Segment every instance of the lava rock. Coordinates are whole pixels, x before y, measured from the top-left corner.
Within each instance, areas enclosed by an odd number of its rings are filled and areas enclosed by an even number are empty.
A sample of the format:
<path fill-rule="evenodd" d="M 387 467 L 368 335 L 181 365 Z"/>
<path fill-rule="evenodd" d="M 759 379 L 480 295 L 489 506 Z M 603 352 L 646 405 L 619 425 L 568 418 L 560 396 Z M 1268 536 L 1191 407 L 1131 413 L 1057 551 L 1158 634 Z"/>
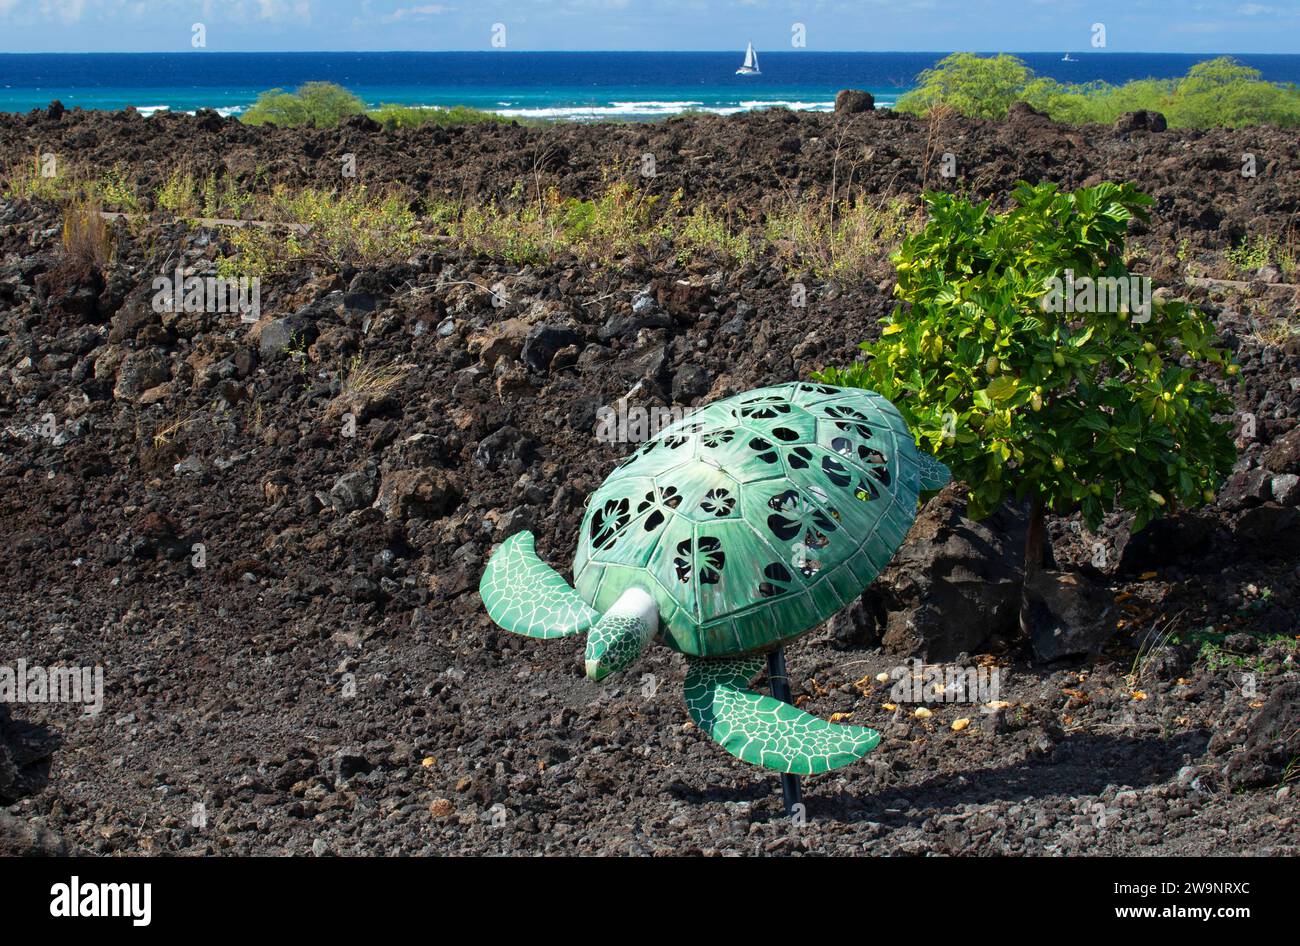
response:
<path fill-rule="evenodd" d="M 474 464 L 482 469 L 492 470 L 505 469 L 514 473 L 520 473 L 531 463 L 535 456 L 535 444 L 531 439 L 512 426 L 505 426 L 484 438 L 479 444 L 474 453 Z"/>
<path fill-rule="evenodd" d="M 337 512 L 346 513 L 367 507 L 375 500 L 377 491 L 374 474 L 367 469 L 346 474 L 338 479 L 330 490 L 329 497 L 332 505 Z"/>
<path fill-rule="evenodd" d="M 1113 632 L 1113 599 L 1105 587 L 1090 581 L 1080 573 L 1042 570 L 1031 575 L 1025 586 L 1029 603 L 1028 614 L 1033 651 L 1039 661 L 1050 662 L 1068 657 L 1097 654 Z"/>
<path fill-rule="evenodd" d="M 100 296 L 106 287 L 102 271 L 85 261 L 69 257 L 62 260 L 59 264 L 37 276 L 35 280 L 38 300 L 44 305 L 48 313 L 62 323 L 75 324 L 90 324 L 102 321 L 104 316 L 100 303 Z"/>
<path fill-rule="evenodd" d="M 1212 521 L 1195 515 L 1183 514 L 1154 520 L 1136 534 L 1123 529 L 1116 537 L 1115 550 L 1119 561 L 1118 570 L 1125 574 L 1133 574 L 1161 568 L 1175 563 L 1185 556 L 1200 556 L 1209 550 L 1214 530 Z"/>
<path fill-rule="evenodd" d="M 1274 500 L 1285 506 L 1295 506 L 1300 505 L 1300 475 L 1289 473 L 1273 477 L 1270 484 L 1270 489 Z"/>
<path fill-rule="evenodd" d="M 581 341 L 577 332 L 568 326 L 549 324 L 540 324 L 532 327 L 528 332 L 521 350 L 521 359 L 530 369 L 540 372 L 547 371 L 556 353 L 567 347 L 575 345 Z"/>
<path fill-rule="evenodd" d="M 205 108 L 196 111 L 194 116 L 196 126 L 201 130 L 214 133 L 221 131 L 227 121 L 215 109 Z"/>
<path fill-rule="evenodd" d="M 470 340 L 468 347 L 471 354 L 477 354 L 482 363 L 490 367 L 495 365 L 500 358 L 505 357 L 512 360 L 519 358 L 528 333 L 528 326 L 522 319 L 511 318 L 502 322 L 494 324 Z"/>
<path fill-rule="evenodd" d="M 889 653 L 941 661 L 976 652 L 995 635 L 1010 639 L 1017 633 L 1021 588 L 1021 571 L 1027 516 L 1008 505 L 979 523 L 966 517 L 965 486 L 949 484 L 921 510 L 907 537 L 891 563 L 864 593 L 862 600 L 868 614 L 876 615 L 877 633 Z"/>
<path fill-rule="evenodd" d="M 128 353 L 118 368 L 113 394 L 119 400 L 136 400 L 146 391 L 170 379 L 171 375 L 169 364 L 165 356 L 154 348 Z"/>
<path fill-rule="evenodd" d="M 1254 546 L 1262 551 L 1272 549 L 1271 543 L 1294 526 L 1300 514 L 1294 507 L 1282 506 L 1271 502 L 1246 510 L 1235 523 L 1235 535 L 1239 541 Z"/>
<path fill-rule="evenodd" d="M 421 468 L 384 472 L 378 492 L 377 505 L 387 519 L 402 519 L 414 518 L 425 519 L 438 518 L 454 507 L 459 500 L 459 496 L 446 472 L 436 468 Z"/>
<path fill-rule="evenodd" d="M 1139 110 L 1125 113 L 1115 120 L 1113 128 L 1120 133 L 1137 131 L 1162 132 L 1167 129 L 1167 122 L 1162 113 L 1149 110 Z"/>
<path fill-rule="evenodd" d="M 21 722 L 12 718 L 8 702 L 0 701 L 0 807 L 7 806 L 38 791 L 45 783 L 52 755 L 58 744 L 58 739 L 45 727 Z"/>
<path fill-rule="evenodd" d="M 356 776 L 368 774 L 374 770 L 375 766 L 359 747 L 349 747 L 340 749 L 319 764 L 321 774 L 332 782 L 339 789 L 349 780 Z"/>
<path fill-rule="evenodd" d="M 66 857 L 73 853 L 64 838 L 36 820 L 26 821 L 0 810 L 0 857 Z"/>
<path fill-rule="evenodd" d="M 1040 123 L 1050 123 L 1050 117 L 1044 113 L 1023 102 L 1015 102 L 1010 107 L 1007 114 L 1007 121 L 1013 123 L 1031 122 Z"/>
<path fill-rule="evenodd" d="M 673 401 L 678 404 L 686 404 L 707 393 L 711 385 L 711 379 L 708 370 L 699 365 L 688 364 L 676 371 L 673 377 L 672 386 L 672 393 Z"/>
<path fill-rule="evenodd" d="M 709 297 L 709 282 L 696 278 L 674 280 L 658 285 L 656 292 L 656 298 L 660 306 L 672 314 L 689 317 L 694 315 Z"/>
<path fill-rule="evenodd" d="M 378 122 L 366 114 L 356 114 L 343 119 L 338 123 L 341 129 L 361 132 L 367 134 L 373 134 L 382 130 L 383 126 Z"/>
<path fill-rule="evenodd" d="M 378 308 L 380 299 L 375 295 L 368 292 L 349 292 L 344 294 L 342 303 L 344 308 L 350 311 L 373 312 Z"/>
<path fill-rule="evenodd" d="M 517 507 L 500 516 L 496 524 L 496 531 L 500 534 L 507 536 L 511 535 L 522 530 L 531 530 L 534 526 L 532 511 L 524 507 Z"/>
<path fill-rule="evenodd" d="M 671 316 L 655 307 L 642 307 L 639 312 L 634 305 L 631 309 L 614 312 L 597 333 L 603 341 L 633 335 L 642 328 L 663 328 L 672 325 Z"/>
<path fill-rule="evenodd" d="M 1257 505 L 1269 498 L 1271 477 L 1265 469 L 1238 470 L 1230 476 L 1222 489 L 1220 499 L 1225 508 L 1232 510 Z"/>
<path fill-rule="evenodd" d="M 836 114 L 855 114 L 874 111 L 874 97 L 868 92 L 856 89 L 843 89 L 838 92 L 835 99 L 834 110 Z"/>
<path fill-rule="evenodd" d="M 287 349 L 292 345 L 305 349 L 317 339 L 319 333 L 314 320 L 296 314 L 292 316 L 273 320 L 263 326 L 259 336 L 259 356 L 264 361 L 273 361 L 287 354 Z"/>
<path fill-rule="evenodd" d="M 1274 441 L 1262 455 L 1262 463 L 1268 469 L 1278 473 L 1300 473 L 1300 427 L 1296 427 L 1286 434 Z"/>
<path fill-rule="evenodd" d="M 145 326 L 158 323 L 159 316 L 152 307 L 153 291 L 152 286 L 146 284 L 139 287 L 129 293 L 111 320 L 108 341 L 114 343 L 135 339 L 138 334 Z"/>
<path fill-rule="evenodd" d="M 1210 753 L 1226 757 L 1222 772 L 1230 787 L 1239 790 L 1278 785 L 1287 769 L 1300 754 L 1300 682 L 1288 681 L 1275 686 L 1259 712 L 1244 715 L 1236 727 L 1216 733 L 1208 746 Z"/>
<path fill-rule="evenodd" d="M 875 646 L 879 643 L 880 623 L 879 617 L 869 611 L 863 596 L 846 608 L 841 609 L 829 620 L 829 627 L 832 637 L 838 646 L 846 648 Z"/>

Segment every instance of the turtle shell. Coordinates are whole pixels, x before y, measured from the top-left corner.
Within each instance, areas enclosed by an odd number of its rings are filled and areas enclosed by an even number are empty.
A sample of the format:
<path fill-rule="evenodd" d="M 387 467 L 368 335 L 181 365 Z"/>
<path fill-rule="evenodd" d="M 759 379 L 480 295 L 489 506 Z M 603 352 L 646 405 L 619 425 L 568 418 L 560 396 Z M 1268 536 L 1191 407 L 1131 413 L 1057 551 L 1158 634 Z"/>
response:
<path fill-rule="evenodd" d="M 916 516 L 919 470 L 914 439 L 894 405 L 873 391 L 808 383 L 793 383 L 749 391 L 708 405 L 668 427 L 629 456 L 589 498 L 574 563 L 575 588 L 594 609 L 605 612 L 628 586 L 640 585 L 658 601 L 664 641 L 691 656 L 720 656 L 766 649 L 806 632 L 856 599 L 891 559 Z"/>

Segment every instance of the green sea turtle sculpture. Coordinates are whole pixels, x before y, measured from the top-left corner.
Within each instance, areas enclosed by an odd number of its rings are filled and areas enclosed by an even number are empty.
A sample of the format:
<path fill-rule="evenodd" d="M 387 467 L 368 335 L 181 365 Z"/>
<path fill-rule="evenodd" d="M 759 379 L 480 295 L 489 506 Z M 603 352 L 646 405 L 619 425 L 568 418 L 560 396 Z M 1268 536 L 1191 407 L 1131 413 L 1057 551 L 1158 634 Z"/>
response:
<path fill-rule="evenodd" d="M 730 753 L 749 763 L 796 775 L 824 772 L 857 760 L 877 746 L 879 733 L 864 727 L 832 724 L 748 687 L 770 651 L 808 631 L 856 599 L 894 555 L 915 517 L 919 492 L 939 489 L 950 479 L 947 467 L 919 450 L 896 407 L 875 392 L 809 383 L 792 383 L 749 391 L 703 407 L 649 439 L 613 471 L 589 499 L 573 564 L 576 590 L 536 555 L 532 533 L 518 532 L 499 545 L 482 578 L 479 591 L 492 620 L 507 631 L 535 638 L 560 638 L 586 631 L 585 670 L 592 680 L 629 667 L 655 637 L 688 657 L 684 702 L 695 724 Z"/>

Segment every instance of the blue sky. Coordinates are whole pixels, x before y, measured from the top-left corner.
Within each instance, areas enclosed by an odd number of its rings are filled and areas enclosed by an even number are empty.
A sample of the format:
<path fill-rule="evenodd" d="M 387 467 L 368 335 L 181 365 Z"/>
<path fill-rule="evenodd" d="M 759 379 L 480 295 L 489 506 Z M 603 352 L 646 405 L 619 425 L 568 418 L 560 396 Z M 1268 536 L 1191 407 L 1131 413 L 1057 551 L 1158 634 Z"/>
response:
<path fill-rule="evenodd" d="M 504 24 L 507 50 L 735 49 L 751 38 L 760 49 L 790 49 L 793 24 L 804 24 L 808 50 L 995 51 L 1091 50 L 1092 24 L 1105 24 L 1107 51 L 1267 53 L 1300 51 L 1300 0 L 1018 0 L 858 0 L 854 2 L 767 0 L 523 0 L 175 0 L 0 0 L 0 52 L 189 51 L 193 23 L 204 23 L 209 51 L 322 50 L 489 50 L 494 24 Z"/>

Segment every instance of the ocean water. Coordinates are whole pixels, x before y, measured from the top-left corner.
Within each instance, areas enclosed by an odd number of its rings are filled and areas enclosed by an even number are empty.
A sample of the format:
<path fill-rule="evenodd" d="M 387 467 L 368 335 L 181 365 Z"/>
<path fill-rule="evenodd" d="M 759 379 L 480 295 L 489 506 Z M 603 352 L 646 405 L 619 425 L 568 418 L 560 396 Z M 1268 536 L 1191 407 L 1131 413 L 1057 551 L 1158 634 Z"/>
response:
<path fill-rule="evenodd" d="M 229 53 L 207 52 L 140 54 L 0 54 L 0 111 L 26 111 L 59 99 L 68 107 L 117 109 L 132 105 L 143 112 L 213 108 L 225 114 L 240 114 L 263 90 L 317 80 L 334 81 L 354 91 L 368 104 L 465 105 L 523 118 L 611 119 L 664 117 L 690 110 L 727 114 L 749 109 L 775 106 L 830 111 L 836 91 L 848 87 L 867 89 L 885 107 L 914 84 L 916 75 L 942 58 L 943 53 L 759 51 L 761 76 L 735 76 L 744 52 L 553 52 Z M 1138 78 L 1178 76 L 1209 55 L 1072 52 L 1073 62 L 1062 61 L 1062 54 L 1018 53 L 1039 74 L 1074 83 L 1101 80 L 1116 83 Z M 1241 55 L 1236 57 L 1274 82 L 1300 82 L 1300 55 Z"/>

